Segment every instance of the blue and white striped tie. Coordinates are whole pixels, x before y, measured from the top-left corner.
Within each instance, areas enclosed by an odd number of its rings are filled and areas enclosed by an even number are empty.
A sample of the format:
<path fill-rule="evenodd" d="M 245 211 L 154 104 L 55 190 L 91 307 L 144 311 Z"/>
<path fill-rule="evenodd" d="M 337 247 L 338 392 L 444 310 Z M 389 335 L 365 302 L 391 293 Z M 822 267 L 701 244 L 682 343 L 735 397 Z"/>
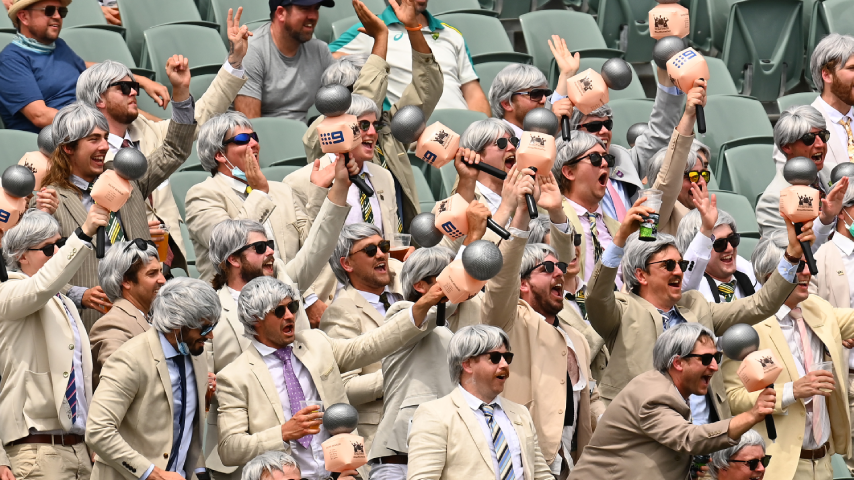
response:
<path fill-rule="evenodd" d="M 494 419 L 494 406 L 483 403 L 480 407 L 484 414 L 491 432 L 493 443 L 495 450 L 499 468 L 499 474 L 498 478 L 501 480 L 515 480 L 515 475 L 513 471 L 513 465 L 509 448 L 503 433 L 499 426 Z"/>

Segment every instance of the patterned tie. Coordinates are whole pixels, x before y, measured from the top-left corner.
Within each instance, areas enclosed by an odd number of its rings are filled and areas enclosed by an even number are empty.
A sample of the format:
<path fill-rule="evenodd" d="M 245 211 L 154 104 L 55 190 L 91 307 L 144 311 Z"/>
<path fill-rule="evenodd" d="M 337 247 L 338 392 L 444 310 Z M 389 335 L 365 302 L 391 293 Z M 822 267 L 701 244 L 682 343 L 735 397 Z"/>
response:
<path fill-rule="evenodd" d="M 65 393 L 65 397 L 71 412 L 71 423 L 74 424 L 77 418 L 77 409 L 78 401 L 76 387 L 76 377 L 73 360 L 72 363 L 69 374 L 69 379 Z M 73 322 L 74 318 L 63 300 L 61 295 L 57 292 L 56 297 L 63 306 L 66 312 L 69 322 Z"/>
<path fill-rule="evenodd" d="M 305 401 L 305 396 L 301 386 L 294 372 L 291 358 L 292 350 L 292 346 L 288 346 L 284 348 L 276 350 L 275 354 L 283 363 L 284 378 L 289 399 L 291 414 L 293 417 L 300 409 L 300 402 Z M 304 448 L 309 449 L 313 435 L 306 435 L 297 440 Z"/>
<path fill-rule="evenodd" d="M 603 250 L 598 238 L 597 223 L 597 214 L 588 212 L 586 215 L 589 221 L 590 225 L 590 230 L 592 238 L 594 251 L 594 260 L 597 264 L 600 260 Z"/>
<path fill-rule="evenodd" d="M 362 215 L 363 221 L 366 223 L 372 224 L 374 219 L 372 209 L 368 197 L 364 193 L 360 191 L 359 195 L 359 199 Z M 367 175 L 366 173 L 361 173 L 360 175 L 362 179 L 366 179 Z"/>
<path fill-rule="evenodd" d="M 810 373 L 813 359 L 809 335 L 803 317 L 801 308 L 798 307 L 791 310 L 789 316 L 794 319 L 800 336 L 803 353 L 805 374 Z M 824 407 L 824 396 L 817 395 L 812 397 L 812 402 L 806 406 L 807 410 L 812 410 L 812 428 L 815 442 L 818 443 L 822 437 L 823 430 L 821 420 Z"/>
<path fill-rule="evenodd" d="M 494 418 L 494 404 L 488 405 L 484 403 L 479 407 L 483 412 L 491 432 L 493 445 L 495 450 L 499 468 L 498 476 L 499 480 L 515 480 L 511 456 L 508 445 L 503 433 Z"/>
<path fill-rule="evenodd" d="M 575 294 L 568 292 L 566 293 L 565 298 L 570 301 L 574 301 L 578 307 L 580 311 L 581 315 L 584 320 L 587 320 L 587 315 L 585 303 L 586 297 L 586 287 L 582 287 L 582 289 Z"/>
<path fill-rule="evenodd" d="M 845 129 L 847 136 L 847 148 L 849 159 L 849 161 L 854 162 L 854 135 L 850 126 L 851 119 L 845 116 L 839 122 Z"/>
<path fill-rule="evenodd" d="M 720 283 L 717 287 L 719 292 L 722 296 L 725 303 L 731 302 L 734 296 L 735 291 L 736 279 L 726 283 Z"/>

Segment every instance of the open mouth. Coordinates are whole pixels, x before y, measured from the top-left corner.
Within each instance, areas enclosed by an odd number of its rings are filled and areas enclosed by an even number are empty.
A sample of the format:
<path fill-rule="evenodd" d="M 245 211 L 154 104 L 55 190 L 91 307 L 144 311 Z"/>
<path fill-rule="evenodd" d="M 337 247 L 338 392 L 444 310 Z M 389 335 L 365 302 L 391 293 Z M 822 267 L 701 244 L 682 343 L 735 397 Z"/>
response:
<path fill-rule="evenodd" d="M 558 298 L 562 298 L 563 296 L 563 286 L 562 282 L 559 282 L 552 286 L 552 287 L 550 291 L 551 295 Z"/>
<path fill-rule="evenodd" d="M 505 171 L 509 171 L 516 163 L 516 159 L 515 155 L 507 156 L 504 160 Z"/>
<path fill-rule="evenodd" d="M 710 375 L 708 376 L 702 376 L 700 382 L 701 380 L 701 386 L 708 387 L 710 383 L 711 380 L 711 376 Z"/>
<path fill-rule="evenodd" d="M 819 152 L 817 153 L 816 153 L 810 157 L 814 162 L 818 164 L 819 163 L 823 161 L 823 153 Z"/>
<path fill-rule="evenodd" d="M 601 187 L 606 187 L 609 175 L 607 171 L 603 172 L 602 172 L 598 178 L 598 182 Z"/>
<path fill-rule="evenodd" d="M 366 140 L 361 143 L 363 149 L 366 155 L 373 155 L 374 145 L 374 141 L 372 140 Z"/>
<path fill-rule="evenodd" d="M 387 263 L 385 262 L 380 262 L 375 265 L 374 270 L 374 271 L 378 273 L 383 274 L 387 273 Z"/>
<path fill-rule="evenodd" d="M 289 323 L 285 325 L 284 325 L 282 329 L 283 334 L 287 336 L 293 336 L 295 332 L 295 328 L 293 323 Z"/>
<path fill-rule="evenodd" d="M 104 163 L 105 155 L 103 154 L 96 154 L 98 155 L 93 155 L 91 158 L 92 163 L 93 163 L 97 166 L 103 167 Z"/>
<path fill-rule="evenodd" d="M 509 371 L 502 371 L 497 374 L 495 378 L 499 379 L 497 380 L 505 381 L 509 376 Z"/>
<path fill-rule="evenodd" d="M 681 292 L 681 288 L 682 278 L 680 277 L 675 277 L 668 282 L 668 286 L 672 288 L 679 289 Z"/>
<path fill-rule="evenodd" d="M 263 272 L 264 270 L 265 275 L 269 276 L 272 275 L 274 268 L 274 260 L 272 256 L 271 256 L 263 262 L 262 266 Z"/>
<path fill-rule="evenodd" d="M 732 254 L 724 254 L 726 255 L 721 255 L 720 260 L 721 263 L 729 265 L 733 263 L 734 259 L 734 255 Z"/>

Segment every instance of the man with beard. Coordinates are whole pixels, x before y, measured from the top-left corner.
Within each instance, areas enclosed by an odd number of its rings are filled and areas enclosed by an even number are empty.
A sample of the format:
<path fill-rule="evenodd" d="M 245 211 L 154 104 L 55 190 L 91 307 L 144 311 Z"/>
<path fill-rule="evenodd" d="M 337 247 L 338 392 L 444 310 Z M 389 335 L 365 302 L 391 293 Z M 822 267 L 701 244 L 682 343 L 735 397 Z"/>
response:
<path fill-rule="evenodd" d="M 204 356 L 205 341 L 212 338 L 212 332 L 219 319 L 221 307 L 215 291 L 199 279 L 176 278 L 162 288 L 152 307 L 151 329 L 128 342 L 113 354 L 102 370 L 100 386 L 92 398 L 86 435 L 86 444 L 97 454 L 92 474 L 92 480 L 109 480 L 133 477 L 151 480 L 175 480 L 189 478 L 195 473 L 206 472 L 201 450 L 208 372 Z"/>
<path fill-rule="evenodd" d="M 326 43 L 313 37 L 321 6 L 332 7 L 336 4 L 333 0 L 269 0 L 271 23 L 259 27 L 253 34 L 246 57 L 246 71 L 248 79 L 233 103 L 235 110 L 244 113 L 248 118 L 267 117 L 281 117 L 304 121 L 308 110 L 314 103 L 316 93 L 320 86 L 320 78 L 327 67 L 334 61 Z"/>
<path fill-rule="evenodd" d="M 95 323 L 89 331 L 93 362 L 93 389 L 97 388 L 100 373 L 107 359 L 120 347 L 132 338 L 145 332 L 150 328 L 148 318 L 153 300 L 166 281 L 163 275 L 157 248 L 150 242 L 140 239 L 129 242 L 120 242 L 113 246 L 99 265 L 99 283 L 113 305 L 112 309 Z"/>
<path fill-rule="evenodd" d="M 821 113 L 830 133 L 830 139 L 825 141 L 827 145 L 827 154 L 824 171 L 819 173 L 824 187 L 829 186 L 829 173 L 837 164 L 854 161 L 854 135 L 852 131 L 854 120 L 854 59 L 854 37 L 834 33 L 825 37 L 816 45 L 810 60 L 810 72 L 815 86 L 821 94 L 811 105 Z M 791 158 L 781 147 L 775 145 L 774 156 L 778 169 L 781 169 L 787 158 Z"/>
<path fill-rule="evenodd" d="M 502 119 L 513 128 L 515 137 L 521 138 L 523 131 L 523 122 L 527 113 L 536 108 L 544 107 L 547 99 L 553 91 L 548 88 L 548 83 L 545 76 L 538 68 L 531 65 L 512 63 L 501 70 L 496 76 L 493 81 L 488 94 L 493 117 L 498 119 Z M 571 115 L 572 111 L 572 103 L 565 97 L 551 106 L 551 110 L 559 117 Z"/>

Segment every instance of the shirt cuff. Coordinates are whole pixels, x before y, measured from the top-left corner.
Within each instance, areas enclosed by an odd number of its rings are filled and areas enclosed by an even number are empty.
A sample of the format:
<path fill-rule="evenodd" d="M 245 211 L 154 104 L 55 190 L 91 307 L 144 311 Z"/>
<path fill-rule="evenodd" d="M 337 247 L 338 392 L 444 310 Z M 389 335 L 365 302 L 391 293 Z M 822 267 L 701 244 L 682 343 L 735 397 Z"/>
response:
<path fill-rule="evenodd" d="M 553 93 L 549 99 L 549 102 L 553 104 L 567 97 L 556 92 L 553 92 Z"/>
<path fill-rule="evenodd" d="M 317 294 L 313 293 L 305 297 L 304 298 L 304 308 L 308 308 L 317 302 L 318 298 Z"/>
<path fill-rule="evenodd" d="M 663 85 L 659 83 L 657 83 L 659 89 L 662 91 L 671 95 L 680 96 L 678 95 L 683 95 L 683 92 L 680 90 L 675 86 L 668 87 Z"/>
<path fill-rule="evenodd" d="M 146 480 L 150 475 L 155 467 L 154 463 L 153 465 L 152 463 L 150 466 L 144 473 L 140 478 L 140 480 Z"/>
<path fill-rule="evenodd" d="M 797 264 L 793 265 L 790 263 L 783 257 L 780 261 L 778 265 L 778 271 L 782 277 L 790 283 L 795 283 L 795 276 L 797 272 Z"/>
<path fill-rule="evenodd" d="M 624 253 L 624 248 L 619 247 L 613 243 L 607 247 L 602 257 L 602 264 L 606 267 L 612 268 L 616 268 L 619 266 Z"/>
<path fill-rule="evenodd" d="M 529 238 L 530 232 L 530 230 L 524 230 L 524 231 L 513 227 L 509 227 L 508 230 L 511 235 L 515 237 L 521 238 L 525 238 L 525 239 Z"/>
<path fill-rule="evenodd" d="M 242 80 L 244 76 L 244 68 L 235 69 L 230 63 L 227 59 L 223 64 L 223 68 L 230 74 Z"/>
<path fill-rule="evenodd" d="M 195 102 L 191 94 L 190 97 L 184 101 L 172 102 L 173 111 L 172 114 L 172 121 L 181 124 L 190 125 L 195 123 Z"/>
<path fill-rule="evenodd" d="M 782 408 L 785 409 L 792 405 L 796 400 L 793 393 L 793 382 L 788 382 L 784 384 L 783 390 L 783 394 L 781 402 L 782 404 Z"/>
<path fill-rule="evenodd" d="M 207 472 L 207 469 L 205 468 L 198 468 L 193 472 L 198 473 L 203 473 Z"/>
<path fill-rule="evenodd" d="M 82 303 L 82 299 L 84 294 L 88 289 L 85 287 L 76 286 L 72 286 L 69 291 L 67 295 L 73 302 L 78 309 L 84 308 Z"/>

